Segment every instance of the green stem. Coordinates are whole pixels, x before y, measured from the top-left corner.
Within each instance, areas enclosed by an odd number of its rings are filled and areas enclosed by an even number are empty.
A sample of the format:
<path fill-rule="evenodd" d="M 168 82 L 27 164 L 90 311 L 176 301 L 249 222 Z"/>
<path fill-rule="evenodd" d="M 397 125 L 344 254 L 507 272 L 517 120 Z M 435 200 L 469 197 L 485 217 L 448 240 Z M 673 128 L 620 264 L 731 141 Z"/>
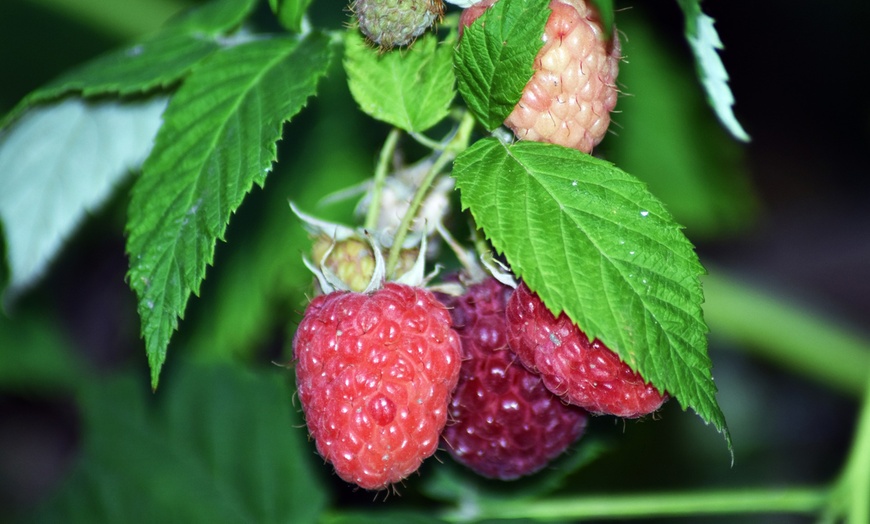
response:
<path fill-rule="evenodd" d="M 870 522 L 870 380 L 868 380 L 856 430 L 853 439 L 852 447 L 847 457 L 845 468 L 836 486 L 835 499 L 832 504 L 831 512 L 833 516 L 847 515 L 846 522 L 864 524 Z"/>
<path fill-rule="evenodd" d="M 376 228 L 380 209 L 381 198 L 384 185 L 398 141 L 401 134 L 401 130 L 397 128 L 393 128 L 390 132 L 381 150 L 375 172 L 371 194 L 372 195 L 364 225 L 365 228 L 370 230 Z"/>
<path fill-rule="evenodd" d="M 456 522 L 491 519 L 532 519 L 544 521 L 562 520 L 646 518 L 764 513 L 786 513 L 815 514 L 825 506 L 829 496 L 828 490 L 821 488 L 792 488 L 778 490 L 756 489 L 697 492 L 666 493 L 643 495 L 606 495 L 571 498 L 555 498 L 525 501 L 505 501 L 477 508 L 468 508 L 446 515 L 447 520 Z M 476 514 L 472 514 L 474 509 L 480 509 Z"/>
<path fill-rule="evenodd" d="M 827 319 L 818 312 L 803 309 L 749 285 L 728 277 L 711 267 L 710 274 L 703 278 L 705 297 L 704 314 L 713 336 L 720 336 L 737 342 L 742 348 L 840 391 L 858 397 L 864 393 L 870 367 L 870 341 L 840 325 Z"/>
<path fill-rule="evenodd" d="M 36 0 L 37 3 L 89 26 L 109 36 L 127 40 L 141 36 L 156 30 L 170 18 L 185 8 L 190 6 L 191 2 L 183 0 L 126 0 L 122 1 L 102 0 Z"/>
<path fill-rule="evenodd" d="M 432 184 L 443 168 L 468 147 L 470 141 L 471 133 L 475 123 L 475 119 L 469 112 L 465 112 L 462 117 L 456 133 L 447 145 L 444 151 L 435 161 L 418 187 L 410 204 L 396 232 L 386 265 L 387 275 L 391 275 L 398 264 L 402 246 L 422 203 Z"/>

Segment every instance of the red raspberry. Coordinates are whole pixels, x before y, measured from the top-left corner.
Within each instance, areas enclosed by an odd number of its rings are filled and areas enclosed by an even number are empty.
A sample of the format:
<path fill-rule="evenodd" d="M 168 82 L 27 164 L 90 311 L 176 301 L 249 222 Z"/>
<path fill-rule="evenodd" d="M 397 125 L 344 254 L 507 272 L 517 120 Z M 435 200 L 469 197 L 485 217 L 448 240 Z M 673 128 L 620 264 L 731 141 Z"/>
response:
<path fill-rule="evenodd" d="M 450 315 L 428 290 L 388 282 L 383 288 L 369 295 L 351 292 L 335 292 L 317 297 L 310 303 L 298 328 L 293 342 L 298 392 L 309 430 L 321 455 L 332 464 L 340 477 L 367 489 L 382 489 L 416 471 L 423 460 L 433 454 L 446 421 L 449 397 L 457 383 L 460 365 L 460 341 L 451 327 Z"/>
<path fill-rule="evenodd" d="M 610 122 L 610 113 L 615 108 L 618 92 L 616 82 L 621 54 L 619 41 L 614 30 L 611 38 L 606 38 L 598 12 L 584 0 L 552 0 L 549 5 L 551 11 L 542 38 L 545 43 L 533 61 L 534 74 L 525 87 L 520 100 L 505 121 L 519 139 L 552 143 L 580 150 L 589 153 L 604 137 Z M 465 10 L 461 16 L 460 27 L 468 26 L 496 1 L 484 0 Z"/>
<path fill-rule="evenodd" d="M 565 404 L 544 387 L 539 375 L 530 372 L 517 362 L 514 354 L 507 345 L 505 306 L 513 289 L 493 279 L 488 279 L 481 283 L 471 286 L 463 297 L 446 297 L 445 304 L 451 307 L 455 330 L 459 333 L 462 344 L 463 359 L 459 382 L 450 405 L 450 421 L 444 430 L 443 437 L 452 456 L 459 462 L 486 477 L 509 480 L 538 471 L 564 451 L 583 434 L 588 416 L 581 408 Z"/>
<path fill-rule="evenodd" d="M 547 388 L 567 401 L 581 407 L 594 414 L 608 414 L 626 418 L 636 418 L 650 413 L 661 407 L 667 397 L 648 384 L 613 352 L 597 339 L 591 343 L 585 334 L 563 313 L 557 318 L 550 312 L 537 295 L 528 288 L 525 283 L 521 283 L 508 303 L 506 312 L 509 343 L 525 366 L 540 373 Z"/>

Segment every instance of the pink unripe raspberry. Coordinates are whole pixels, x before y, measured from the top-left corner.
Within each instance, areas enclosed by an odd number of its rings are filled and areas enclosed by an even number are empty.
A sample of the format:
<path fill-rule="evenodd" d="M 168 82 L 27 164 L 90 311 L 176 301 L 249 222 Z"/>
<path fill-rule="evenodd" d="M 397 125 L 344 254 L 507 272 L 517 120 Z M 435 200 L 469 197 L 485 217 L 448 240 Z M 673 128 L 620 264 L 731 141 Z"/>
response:
<path fill-rule="evenodd" d="M 509 343 L 525 366 L 540 373 L 547 388 L 570 403 L 581 407 L 594 414 L 605 414 L 628 418 L 636 418 L 653 412 L 661 407 L 668 397 L 659 393 L 653 385 L 647 383 L 613 352 L 597 339 L 592 342 L 563 312 L 556 318 L 536 295 L 522 282 L 509 301 L 506 310 Z"/>
<path fill-rule="evenodd" d="M 577 149 L 588 153 L 603 140 L 610 123 L 610 114 L 616 106 L 618 93 L 616 83 L 621 55 L 620 45 L 615 28 L 607 38 L 597 11 L 584 0 L 552 0 L 549 5 L 551 11 L 542 38 L 545 43 L 534 60 L 534 74 L 525 87 L 520 100 L 505 121 L 519 139 L 551 143 Z M 460 27 L 468 26 L 496 1 L 485 0 L 463 11 Z"/>

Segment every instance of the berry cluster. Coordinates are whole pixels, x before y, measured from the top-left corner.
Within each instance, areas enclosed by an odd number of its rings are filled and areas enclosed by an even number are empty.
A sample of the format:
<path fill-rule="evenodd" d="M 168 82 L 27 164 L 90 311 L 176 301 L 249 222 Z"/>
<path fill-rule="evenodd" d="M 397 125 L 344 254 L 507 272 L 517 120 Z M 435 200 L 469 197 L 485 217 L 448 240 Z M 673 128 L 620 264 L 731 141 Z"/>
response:
<path fill-rule="evenodd" d="M 309 430 L 321 455 L 333 465 L 339 477 L 367 489 L 383 489 L 406 478 L 436 451 L 440 436 L 450 454 L 459 462 L 485 477 L 508 480 L 537 472 L 562 453 L 583 434 L 589 413 L 635 418 L 657 410 L 666 399 L 600 342 L 592 342 L 563 314 L 556 318 L 523 283 L 516 290 L 490 278 L 470 286 L 462 296 L 435 295 L 424 288 L 389 282 L 373 293 L 334 291 L 311 300 L 293 342 L 298 392 Z"/>
<path fill-rule="evenodd" d="M 370 225 L 385 234 L 378 235 L 339 228 L 297 213 L 319 237 L 313 252 L 321 295 L 311 301 L 297 330 L 293 345 L 298 392 L 309 430 L 321 455 L 342 479 L 367 489 L 384 489 L 408 477 L 442 442 L 454 459 L 485 477 L 510 480 L 541 470 L 582 436 L 590 414 L 635 418 L 654 412 L 668 399 L 598 340 L 591 340 L 564 314 L 555 317 L 524 282 L 514 288 L 468 267 L 470 275 L 459 293 L 436 295 L 422 286 L 428 230 L 422 232 L 420 249 L 408 250 L 387 274 L 377 236 L 388 236 L 386 228 Z M 534 74 L 505 124 L 521 139 L 548 142 L 589 152 L 603 139 L 618 95 L 615 84 L 621 47 L 613 32 L 607 37 L 596 11 L 583 0 L 550 0 L 550 14 L 542 36 L 544 43 L 534 62 Z M 363 34 L 383 47 L 405 45 L 425 31 L 442 12 L 441 0 L 355 0 L 352 5 Z M 460 31 L 470 25 L 497 1 L 463 2 L 471 6 L 460 17 Z M 409 272 L 396 279 L 398 269 Z M 381 209 L 389 217 L 395 210 Z"/>

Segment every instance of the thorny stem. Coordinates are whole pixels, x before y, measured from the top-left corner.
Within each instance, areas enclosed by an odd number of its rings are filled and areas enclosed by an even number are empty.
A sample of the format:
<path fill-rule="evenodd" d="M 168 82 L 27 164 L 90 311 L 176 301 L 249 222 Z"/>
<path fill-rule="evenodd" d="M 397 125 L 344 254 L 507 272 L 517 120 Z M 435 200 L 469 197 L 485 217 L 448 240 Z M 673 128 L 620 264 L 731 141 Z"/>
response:
<path fill-rule="evenodd" d="M 414 196 L 396 232 L 387 262 L 387 274 L 390 275 L 394 272 L 399 260 L 402 245 L 425 197 L 434 181 L 444 167 L 454 160 L 456 156 L 468 147 L 472 130 L 476 121 L 470 112 L 465 112 L 462 116 L 457 132 L 446 146 L 442 154 L 438 156 L 415 192 Z"/>
<path fill-rule="evenodd" d="M 386 177 L 390 167 L 390 163 L 394 155 L 399 138 L 401 134 L 401 130 L 397 128 L 393 128 L 390 132 L 381 150 L 375 172 L 371 192 L 371 199 L 364 224 L 365 229 L 370 230 L 374 229 L 377 224 L 378 215 L 380 210 L 381 197 Z"/>

